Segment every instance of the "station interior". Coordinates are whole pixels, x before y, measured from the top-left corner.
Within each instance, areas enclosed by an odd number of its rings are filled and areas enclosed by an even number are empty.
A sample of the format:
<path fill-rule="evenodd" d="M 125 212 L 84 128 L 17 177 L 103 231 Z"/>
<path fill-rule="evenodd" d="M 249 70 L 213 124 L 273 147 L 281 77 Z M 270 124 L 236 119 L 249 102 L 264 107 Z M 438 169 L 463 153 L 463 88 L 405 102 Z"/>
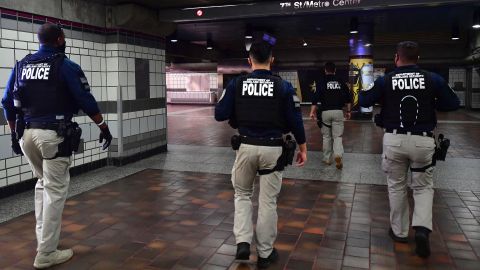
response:
<path fill-rule="evenodd" d="M 81 148 L 72 158 L 70 188 L 64 211 L 60 247 L 72 247 L 75 253 L 73 259 L 52 269 L 255 269 L 256 252 L 252 253 L 252 262 L 242 263 L 235 260 L 236 242 L 233 234 L 234 198 L 231 176 L 235 153 L 230 146 L 230 137 L 238 132 L 227 124 L 214 119 L 215 106 L 229 82 L 239 75 L 251 72 L 247 59 L 249 47 L 255 39 L 268 37 L 274 40 L 272 71 L 292 84 L 301 101 L 308 151 L 308 161 L 304 168 L 289 166 L 283 174 L 283 183 L 278 202 L 278 235 L 275 246 L 281 257 L 270 269 L 480 269 L 480 2 L 465 0 L 440 0 L 422 1 L 400 0 L 322 0 L 318 1 L 182 0 L 2 0 L 0 4 L 0 93 L 4 92 L 11 71 L 16 62 L 39 48 L 36 32 L 44 22 L 59 23 L 66 34 L 66 56 L 81 66 L 113 136 L 112 145 L 104 152 L 98 142 L 99 130 L 84 113 L 73 118 L 83 130 Z M 354 109 L 355 117 L 346 121 L 343 142 L 345 151 L 343 170 L 322 163 L 322 132 L 309 116 L 315 81 L 324 76 L 324 64 L 331 61 L 337 65 L 337 74 L 352 87 L 362 88 L 362 66 L 368 63 L 375 79 L 393 70 L 396 44 L 407 39 L 420 45 L 420 68 L 440 74 L 460 98 L 461 109 L 451 112 L 438 112 L 437 134 L 443 133 L 451 141 L 446 160 L 437 162 L 434 177 L 433 231 L 430 237 L 432 254 L 427 260 L 415 256 L 415 242 L 396 243 L 387 235 L 390 228 L 387 180 L 381 167 L 383 131 L 371 119 L 380 107 Z M 10 148 L 10 129 L 4 115 L 0 116 L 0 269 L 31 269 L 36 250 L 34 203 L 35 178 L 25 157 L 15 155 Z M 258 180 L 253 201 L 257 210 Z"/>

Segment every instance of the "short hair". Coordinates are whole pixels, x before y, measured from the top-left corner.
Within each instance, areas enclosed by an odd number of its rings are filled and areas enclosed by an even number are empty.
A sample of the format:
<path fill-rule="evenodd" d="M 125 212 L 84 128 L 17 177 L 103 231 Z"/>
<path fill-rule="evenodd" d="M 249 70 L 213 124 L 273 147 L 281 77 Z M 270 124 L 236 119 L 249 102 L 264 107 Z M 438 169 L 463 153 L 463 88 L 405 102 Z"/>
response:
<path fill-rule="evenodd" d="M 419 57 L 419 47 L 418 43 L 410 41 L 404 41 L 397 44 L 397 54 L 401 60 L 412 62 L 417 62 Z"/>
<path fill-rule="evenodd" d="M 44 44 L 53 45 L 58 39 L 60 37 L 63 35 L 63 31 L 59 25 L 51 23 L 46 23 L 42 25 L 41 25 L 37 33 L 38 39 L 41 44 Z"/>
<path fill-rule="evenodd" d="M 330 73 L 334 73 L 336 69 L 336 67 L 334 63 L 332 62 L 326 62 L 324 66 L 326 71 Z"/>
<path fill-rule="evenodd" d="M 257 63 L 263 64 L 267 62 L 272 55 L 272 46 L 268 43 L 264 41 L 257 41 L 253 43 L 252 44 L 249 52 L 249 56 L 254 59 Z"/>

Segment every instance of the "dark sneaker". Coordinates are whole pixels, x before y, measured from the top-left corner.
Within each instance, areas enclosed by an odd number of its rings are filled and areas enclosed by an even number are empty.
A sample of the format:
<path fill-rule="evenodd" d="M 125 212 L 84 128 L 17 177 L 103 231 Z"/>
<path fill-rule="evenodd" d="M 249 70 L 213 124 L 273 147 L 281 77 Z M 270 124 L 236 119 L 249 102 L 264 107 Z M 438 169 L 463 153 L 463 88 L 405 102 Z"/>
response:
<path fill-rule="evenodd" d="M 415 234 L 416 250 L 415 249 L 416 254 L 420 257 L 425 258 L 429 257 L 431 252 L 430 250 L 429 237 L 430 230 L 424 227 L 416 227 L 415 230 L 416 230 Z"/>
<path fill-rule="evenodd" d="M 400 237 L 396 236 L 391 228 L 389 230 L 389 235 L 394 241 L 402 243 L 408 243 L 408 237 Z"/>
<path fill-rule="evenodd" d="M 238 244 L 237 245 L 236 260 L 249 260 L 250 254 L 250 244 L 246 242 L 242 242 Z"/>
<path fill-rule="evenodd" d="M 269 258 L 260 258 L 262 257 L 258 256 L 257 266 L 259 269 L 263 269 L 267 268 L 273 263 L 277 261 L 279 256 L 277 251 L 274 247 L 272 251 L 272 253 L 267 257 Z"/>

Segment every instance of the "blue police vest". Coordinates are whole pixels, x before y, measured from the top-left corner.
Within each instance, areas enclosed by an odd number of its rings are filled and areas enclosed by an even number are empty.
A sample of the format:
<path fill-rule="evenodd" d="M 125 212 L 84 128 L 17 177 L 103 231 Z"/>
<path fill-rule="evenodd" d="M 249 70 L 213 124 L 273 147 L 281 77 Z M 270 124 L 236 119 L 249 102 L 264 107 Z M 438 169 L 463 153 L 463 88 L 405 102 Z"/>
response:
<path fill-rule="evenodd" d="M 321 100 L 323 100 L 322 107 L 323 110 L 342 110 L 342 109 L 346 102 L 345 100 L 345 96 L 344 92 L 349 90 L 344 89 L 343 85 L 337 77 L 333 75 L 326 75 L 324 79 L 321 83 L 323 85 L 318 85 L 322 90 L 320 94 L 321 96 Z"/>
<path fill-rule="evenodd" d="M 19 64 L 17 73 L 18 87 L 18 94 L 21 104 L 21 108 L 25 114 L 31 117 L 43 116 L 51 114 L 62 115 L 68 112 L 73 112 L 74 103 L 73 98 L 69 91 L 65 82 L 61 79 L 60 72 L 60 68 L 66 55 L 58 53 L 43 59 L 35 60 L 31 60 L 31 55 L 26 56 Z"/>
<path fill-rule="evenodd" d="M 435 97 L 429 72 L 416 68 L 409 68 L 396 71 L 389 74 L 385 77 L 385 94 L 383 102 L 382 111 L 383 120 L 386 126 L 393 127 L 407 131 L 411 131 L 416 125 L 426 125 L 436 123 L 435 106 Z"/>
<path fill-rule="evenodd" d="M 286 126 L 285 113 L 282 100 L 282 78 L 271 75 L 248 75 L 237 78 L 235 101 L 235 118 L 239 127 L 250 127 L 270 129 L 277 129 L 284 130 Z"/>

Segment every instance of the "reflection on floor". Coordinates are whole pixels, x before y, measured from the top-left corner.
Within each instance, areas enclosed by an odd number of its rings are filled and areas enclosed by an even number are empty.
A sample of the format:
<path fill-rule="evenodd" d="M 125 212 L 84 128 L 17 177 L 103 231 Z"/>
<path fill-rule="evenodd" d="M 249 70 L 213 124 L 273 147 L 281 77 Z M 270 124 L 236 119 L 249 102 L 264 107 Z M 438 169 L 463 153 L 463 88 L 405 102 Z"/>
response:
<path fill-rule="evenodd" d="M 168 106 L 169 152 L 118 168 L 108 167 L 72 178 L 70 194 L 65 210 L 61 247 L 73 247 L 76 253 L 72 261 L 56 269 L 254 269 L 255 249 L 253 244 L 250 264 L 234 263 L 235 242 L 232 234 L 233 212 L 233 193 L 229 175 L 235 154 L 229 147 L 230 136 L 236 132 L 225 123 L 216 123 L 213 118 L 213 106 Z M 388 199 L 384 175 L 380 168 L 380 160 L 382 131 L 368 121 L 346 122 L 345 140 L 345 168 L 341 171 L 321 164 L 321 132 L 312 121 L 305 120 L 310 152 L 308 165 L 302 169 L 291 167 L 287 168 L 279 202 L 279 236 L 276 244 L 282 259 L 270 269 L 479 269 L 480 256 L 480 145 L 477 140 L 480 134 L 479 113 L 460 112 L 440 115 L 439 130 L 453 141 L 447 161 L 439 164 L 436 169 L 435 180 L 436 192 L 434 208 L 434 232 L 431 236 L 432 256 L 426 261 L 415 256 L 412 236 L 409 244 L 393 243 L 387 234 L 389 223 Z M 0 200 L 0 222 L 7 221 L 0 224 L 0 269 L 32 269 L 36 243 L 34 232 L 33 191 Z"/>
<path fill-rule="evenodd" d="M 216 174 L 154 170 L 145 170 L 118 181 L 106 185 L 68 200 L 65 210 L 61 247 L 73 247 L 76 253 L 74 259 L 56 269 L 253 269 L 256 258 L 254 244 L 250 264 L 234 263 L 235 243 L 232 233 L 233 215 L 233 192 L 228 175 Z M 480 193 L 440 191 L 436 194 L 434 210 L 434 232 L 431 236 L 432 255 L 427 261 L 414 255 L 414 245 L 411 236 L 409 244 L 396 244 L 386 235 L 389 228 L 387 190 L 382 186 L 285 179 L 278 204 L 279 222 L 279 233 L 276 246 L 280 253 L 280 261 L 269 269 L 478 269 L 480 250 Z M 35 238 L 33 229 L 34 215 L 29 214 L 0 225 L 0 269 L 30 269 L 35 252 Z"/>

